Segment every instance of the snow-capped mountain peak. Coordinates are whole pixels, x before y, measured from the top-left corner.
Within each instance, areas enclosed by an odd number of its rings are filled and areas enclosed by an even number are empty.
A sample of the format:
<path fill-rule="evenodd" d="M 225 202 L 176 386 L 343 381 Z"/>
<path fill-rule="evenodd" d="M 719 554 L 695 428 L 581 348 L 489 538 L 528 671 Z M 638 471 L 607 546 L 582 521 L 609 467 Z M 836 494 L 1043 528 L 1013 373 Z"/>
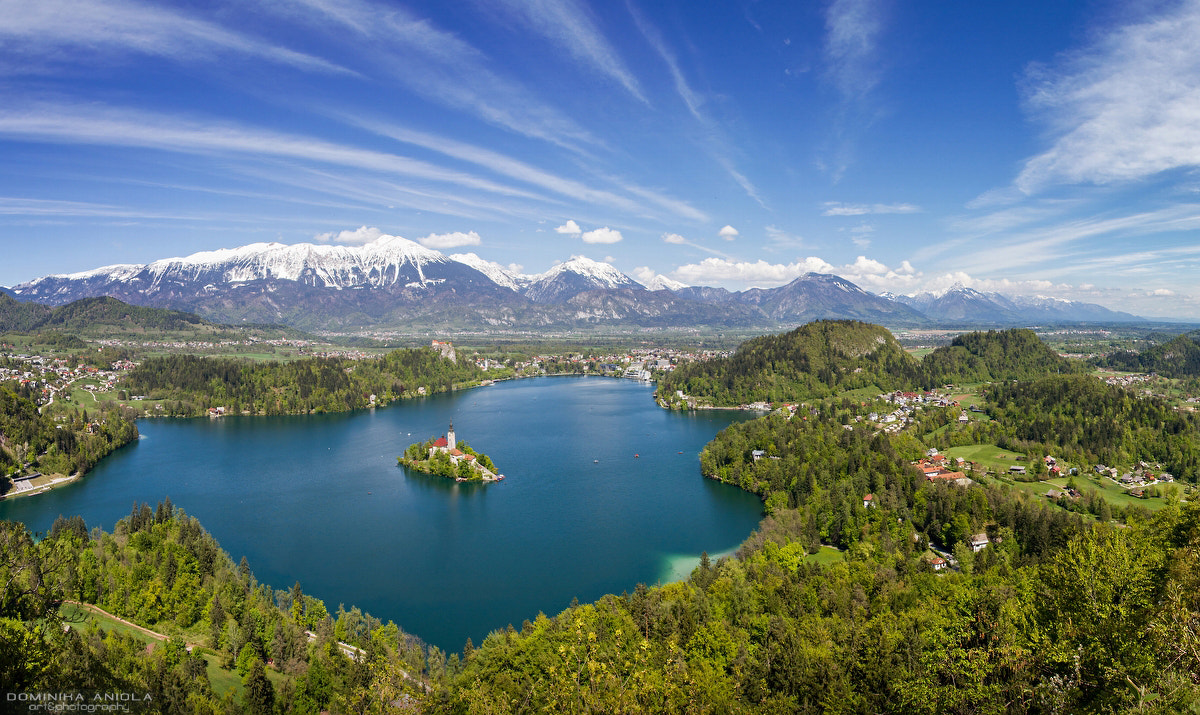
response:
<path fill-rule="evenodd" d="M 472 252 L 457 254 L 451 254 L 449 258 L 469 266 L 481 272 L 498 285 L 518 291 L 533 281 L 537 277 L 516 273 L 499 263 L 484 259 Z"/>
<path fill-rule="evenodd" d="M 610 264 L 578 255 L 572 257 L 568 260 L 554 266 L 546 272 L 535 277 L 538 281 L 552 279 L 564 273 L 573 273 L 583 277 L 594 283 L 597 287 L 610 288 L 641 286 Z"/>
<path fill-rule="evenodd" d="M 642 284 L 650 291 L 668 290 L 673 292 L 690 286 L 686 284 L 672 279 L 660 274 L 657 274 Z"/>
<path fill-rule="evenodd" d="M 399 284 L 407 287 L 424 286 L 442 279 L 425 273 L 428 267 L 451 265 L 447 256 L 402 237 L 385 235 L 368 244 L 356 247 L 340 245 L 263 243 L 199 252 L 186 256 L 162 259 L 143 265 L 120 264 L 69 275 L 52 275 L 16 287 L 16 293 L 35 298 L 56 296 L 65 284 L 81 281 L 97 285 L 108 283 L 131 284 L 141 295 L 151 295 L 163 291 L 179 291 L 183 286 L 237 284 L 268 280 L 292 281 L 308 285 L 336 289 L 389 286 Z"/>
<path fill-rule="evenodd" d="M 525 296 L 536 302 L 550 302 L 563 301 L 584 291 L 626 289 L 641 291 L 646 290 L 642 285 L 620 271 L 610 264 L 593 260 L 582 256 L 573 256 L 572 258 L 556 265 L 544 273 L 536 276 L 534 281 L 525 289 Z"/>

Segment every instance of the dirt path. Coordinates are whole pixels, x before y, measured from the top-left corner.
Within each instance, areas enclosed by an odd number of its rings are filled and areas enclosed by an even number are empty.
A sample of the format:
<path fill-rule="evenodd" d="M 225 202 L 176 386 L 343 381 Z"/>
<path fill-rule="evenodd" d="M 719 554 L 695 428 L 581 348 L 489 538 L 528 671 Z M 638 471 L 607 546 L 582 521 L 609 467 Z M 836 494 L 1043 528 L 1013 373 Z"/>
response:
<path fill-rule="evenodd" d="M 167 641 L 169 636 L 156 632 L 110 613 L 92 604 L 83 603 L 75 600 L 66 599 L 62 602 L 72 604 L 105 616 L 113 620 L 135 629 L 154 639 L 162 641 Z M 188 642 L 184 642 L 189 651 L 196 647 L 200 647 L 202 644 Z"/>

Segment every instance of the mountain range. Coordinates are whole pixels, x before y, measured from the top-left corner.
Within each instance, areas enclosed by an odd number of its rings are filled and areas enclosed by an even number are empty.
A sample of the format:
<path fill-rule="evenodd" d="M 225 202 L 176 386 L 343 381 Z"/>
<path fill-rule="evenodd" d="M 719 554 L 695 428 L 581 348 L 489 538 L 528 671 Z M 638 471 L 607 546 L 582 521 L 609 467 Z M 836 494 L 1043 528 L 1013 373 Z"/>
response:
<path fill-rule="evenodd" d="M 641 283 L 608 264 L 576 255 L 539 275 L 524 275 L 471 253 L 446 255 L 397 236 L 384 236 L 362 246 L 262 243 L 160 260 L 144 265 L 120 264 L 78 273 L 47 276 L 4 290 L 20 300 L 59 306 L 85 297 L 110 296 L 134 305 L 193 311 L 209 319 L 224 322 L 281 323 L 310 330 L 499 328 L 503 329 L 575 328 L 593 325 L 657 327 L 776 327 L 825 318 L 848 318 L 896 326 L 1010 324 L 1089 321 L 1139 321 L 1138 317 L 1092 304 L 1045 298 L 1034 299 L 983 293 L 958 285 L 940 296 L 926 293 L 913 296 L 875 295 L 836 275 L 808 273 L 781 287 L 732 292 L 722 288 L 687 286 L 660 275 Z"/>
<path fill-rule="evenodd" d="M 1132 322 L 1140 319 L 1128 313 L 1111 310 L 1095 304 L 1040 296 L 1008 296 L 998 293 L 984 293 L 956 283 L 942 294 L 924 292 L 909 296 L 888 294 L 884 296 L 914 308 L 933 321 L 941 323 L 984 323 L 1013 324 L 1033 320 L 1041 322 Z"/>

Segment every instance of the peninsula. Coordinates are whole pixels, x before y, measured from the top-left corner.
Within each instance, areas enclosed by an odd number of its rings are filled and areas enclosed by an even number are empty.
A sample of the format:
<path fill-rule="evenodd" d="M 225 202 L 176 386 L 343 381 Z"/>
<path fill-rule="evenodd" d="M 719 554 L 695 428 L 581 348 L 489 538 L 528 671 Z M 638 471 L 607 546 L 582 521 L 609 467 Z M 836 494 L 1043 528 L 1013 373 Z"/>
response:
<path fill-rule="evenodd" d="M 495 465 L 487 455 L 475 451 L 467 444 L 457 442 L 452 421 L 446 434 L 440 437 L 411 445 L 397 458 L 400 465 L 429 474 L 451 478 L 457 481 L 477 481 L 490 482 L 504 480 L 504 475 L 498 474 Z"/>

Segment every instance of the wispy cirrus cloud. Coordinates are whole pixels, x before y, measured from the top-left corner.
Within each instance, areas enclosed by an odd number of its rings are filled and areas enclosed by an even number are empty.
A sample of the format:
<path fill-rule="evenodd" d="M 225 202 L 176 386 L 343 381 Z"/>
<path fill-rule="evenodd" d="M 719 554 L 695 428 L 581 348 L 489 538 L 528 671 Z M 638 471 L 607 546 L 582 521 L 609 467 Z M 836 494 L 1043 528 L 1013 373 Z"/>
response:
<path fill-rule="evenodd" d="M 501 175 L 574 199 L 592 204 L 643 215 L 654 213 L 654 209 L 613 191 L 599 189 L 581 181 L 554 174 L 495 151 L 456 140 L 416 131 L 396 125 L 346 117 L 346 121 L 383 136 L 479 166 Z M 629 184 L 615 177 L 604 177 L 620 190 L 668 211 L 675 217 L 704 221 L 706 216 L 686 202 Z"/>
<path fill-rule="evenodd" d="M 1112 254 L 1111 246 L 1118 241 L 1168 234 L 1183 234 L 1200 229 L 1200 204 L 1178 204 L 1166 208 L 1123 215 L 1106 215 L 1062 218 L 1044 225 L 1030 226 L 1006 235 L 984 235 L 972 251 L 969 244 L 960 242 L 956 249 L 956 263 L 964 271 L 984 275 L 994 275 L 998 272 L 1019 270 L 1035 276 L 1048 273 L 1060 274 L 1083 273 L 1083 260 L 1094 255 Z"/>
<path fill-rule="evenodd" d="M 100 217 L 123 218 L 191 218 L 175 214 L 149 211 L 114 205 L 64 200 L 35 199 L 16 197 L 0 197 L 0 215 L 39 217 Z"/>
<path fill-rule="evenodd" d="M 501 4 L 511 16 L 516 18 L 526 26 L 550 40 L 577 60 L 615 81 L 641 102 L 648 103 L 637 79 L 628 68 L 613 45 L 608 40 L 598 26 L 589 9 L 577 0 L 499 0 Z"/>
<path fill-rule="evenodd" d="M 825 202 L 822 216 L 857 216 L 873 214 L 905 214 L 918 213 L 922 210 L 916 205 L 906 203 L 884 204 L 847 204 L 840 202 Z"/>
<path fill-rule="evenodd" d="M 731 157 L 730 143 L 713 119 L 704 111 L 705 97 L 691 86 L 680 66 L 676 55 L 669 47 L 659 31 L 645 18 L 643 14 L 631 1 L 627 0 L 626 7 L 642 35 L 664 62 L 672 79 L 673 86 L 689 112 L 705 131 L 707 144 L 706 148 L 712 157 L 743 190 L 746 194 L 765 209 L 766 205 L 754 183 L 739 169 Z"/>
<path fill-rule="evenodd" d="M 578 152 L 587 146 L 597 146 L 599 142 L 593 135 L 517 80 L 495 70 L 497 63 L 457 34 L 443 29 L 432 22 L 396 5 L 379 5 L 361 0 L 280 0 L 277 7 L 287 9 L 282 14 L 299 19 L 342 43 L 346 29 L 365 42 L 359 42 L 361 61 L 374 67 L 373 73 L 378 81 L 388 84 L 398 83 L 434 103 L 468 113 L 503 129 Z"/>
<path fill-rule="evenodd" d="M 848 99 L 859 99 L 870 93 L 880 81 L 881 73 L 877 53 L 879 39 L 884 27 L 885 8 L 882 0 L 835 0 L 829 5 L 826 15 L 826 36 L 823 50 L 827 76 L 843 96 Z"/>
<path fill-rule="evenodd" d="M 773 225 L 769 225 L 763 228 L 769 240 L 768 249 L 775 252 L 783 250 L 796 250 L 805 247 L 805 240 L 800 236 Z"/>
<path fill-rule="evenodd" d="M 683 245 L 707 253 L 717 256 L 725 260 L 732 261 L 733 259 L 728 254 L 702 245 L 688 239 L 684 236 L 680 234 L 672 232 L 662 234 L 662 241 L 669 244 L 676 245 Z"/>
<path fill-rule="evenodd" d="M 42 141 L 148 148 L 173 152 L 200 154 L 230 154 L 248 157 L 274 157 L 364 170 L 452 184 L 462 187 L 512 197 L 542 199 L 537 194 L 458 171 L 395 154 L 333 143 L 306 136 L 281 133 L 233 123 L 183 119 L 147 112 L 98 106 L 37 105 L 24 109 L 0 108 L 0 135 Z"/>
<path fill-rule="evenodd" d="M 44 66 L 86 58 L 93 62 L 97 56 L 149 55 L 182 62 L 212 62 L 225 58 L 232 52 L 310 71 L 353 74 L 350 70 L 318 57 L 289 49 L 168 7 L 121 0 L 39 0 L 35 2 L 9 2 L 0 7 L 0 39 L 8 56 L 20 56 L 23 62 L 0 65 L 8 73 L 37 72 Z"/>
<path fill-rule="evenodd" d="M 1153 17 L 1112 29 L 1082 50 L 1064 54 L 1051 64 L 1029 66 L 1023 88 L 1025 102 L 1034 117 L 1045 125 L 1052 140 L 1050 148 L 1027 161 L 1013 184 L 1025 194 L 1034 194 L 1053 184 L 1108 184 L 1135 180 L 1175 168 L 1200 166 L 1200 56 L 1195 39 L 1200 36 L 1200 0 L 1186 0 L 1171 4 Z"/>
<path fill-rule="evenodd" d="M 836 90 L 840 98 L 833 121 L 832 135 L 826 157 L 819 160 L 818 165 L 829 172 L 837 182 L 854 160 L 856 135 L 875 120 L 877 113 L 870 98 L 883 77 L 883 64 L 880 57 L 879 45 L 885 26 L 887 0 L 834 0 L 828 6 L 825 17 L 826 32 L 823 50 L 824 77 Z"/>

